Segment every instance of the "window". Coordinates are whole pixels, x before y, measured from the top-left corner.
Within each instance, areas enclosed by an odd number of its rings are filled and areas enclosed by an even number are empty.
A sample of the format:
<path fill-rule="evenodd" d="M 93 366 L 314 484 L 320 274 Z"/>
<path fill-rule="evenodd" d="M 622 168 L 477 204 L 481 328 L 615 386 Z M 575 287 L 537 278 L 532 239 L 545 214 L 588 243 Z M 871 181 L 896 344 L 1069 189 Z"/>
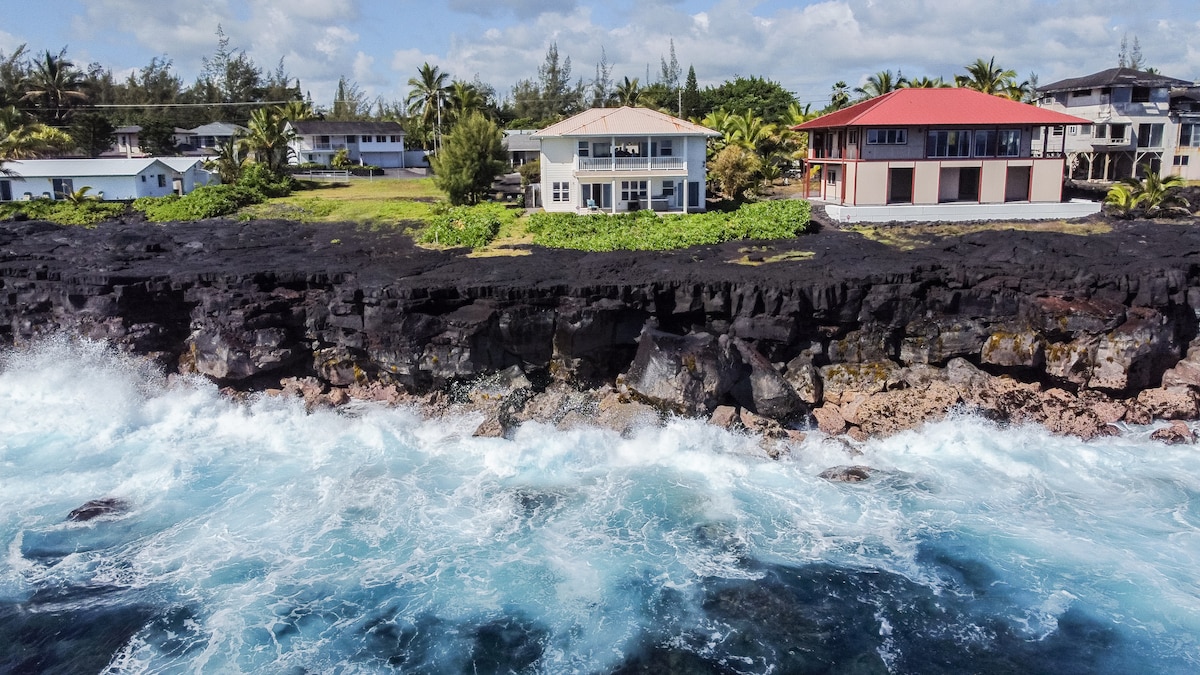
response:
<path fill-rule="evenodd" d="M 552 201 L 557 202 L 570 202 L 570 182 L 552 182 Z"/>
<path fill-rule="evenodd" d="M 902 145 L 907 144 L 907 130 L 903 128 L 897 129 L 871 129 L 867 130 L 867 145 L 879 144 Z"/>
<path fill-rule="evenodd" d="M 927 157 L 969 157 L 971 149 L 970 142 L 970 132 L 961 130 L 937 130 L 929 132 L 927 139 Z"/>
<path fill-rule="evenodd" d="M 147 177 L 144 175 L 142 175 L 141 178 L 141 182 L 145 183 L 146 181 L 147 183 Z"/>
<path fill-rule="evenodd" d="M 1188 147 L 1193 147 L 1200 146 L 1200 123 L 1185 123 L 1180 125 L 1180 133 L 1179 146 Z"/>
<path fill-rule="evenodd" d="M 327 134 L 322 136 L 317 136 L 317 142 L 321 144 L 326 144 L 326 145 L 330 143 L 330 138 Z"/>
<path fill-rule="evenodd" d="M 645 200 L 647 192 L 648 181 L 622 181 L 621 186 L 621 201 L 626 201 Z"/>
<path fill-rule="evenodd" d="M 1091 135 L 1093 132 L 1093 128 L 1090 124 L 1088 125 L 1080 125 L 1080 135 Z"/>
<path fill-rule="evenodd" d="M 670 197 L 674 196 L 674 182 L 669 180 L 663 182 L 661 192 L 662 196 L 666 197 Z"/>
<path fill-rule="evenodd" d="M 0 180 L 0 201 L 11 201 L 12 199 L 11 182 L 7 180 Z"/>
<path fill-rule="evenodd" d="M 974 156 L 979 157 L 992 157 L 996 155 L 997 134 L 997 130 L 978 130 L 974 132 Z"/>
<path fill-rule="evenodd" d="M 64 199 L 74 192 L 73 185 L 73 179 L 67 178 L 53 178 L 52 185 L 53 194 L 55 199 Z"/>
<path fill-rule="evenodd" d="M 1099 139 L 1103 139 L 1107 137 L 1108 126 L 1104 124 L 1098 124 L 1093 126 L 1093 137 Z"/>
<path fill-rule="evenodd" d="M 1132 87 L 1131 102 L 1136 103 L 1146 103 L 1150 102 L 1151 94 L 1151 89 L 1148 87 Z"/>
<path fill-rule="evenodd" d="M 670 139 L 663 139 L 658 142 L 658 146 L 659 156 L 666 157 L 673 156 L 673 141 Z"/>
<path fill-rule="evenodd" d="M 837 180 L 837 172 L 835 168 L 830 167 L 826 169 L 826 183 L 830 185 L 836 184 Z"/>
<path fill-rule="evenodd" d="M 1091 95 L 1091 89 L 1085 89 L 1083 90 L 1075 90 L 1070 92 L 1070 98 L 1079 98 L 1086 97 Z"/>
<path fill-rule="evenodd" d="M 1162 147 L 1163 133 L 1164 125 L 1160 123 L 1158 124 L 1139 124 L 1137 135 L 1137 147 L 1143 148 L 1152 147 Z"/>
<path fill-rule="evenodd" d="M 1189 156 L 1185 155 L 1178 155 L 1173 158 L 1173 165 L 1178 166 L 1189 166 Z"/>
<path fill-rule="evenodd" d="M 387 137 L 383 135 L 377 135 L 374 140 L 378 143 L 386 143 L 387 141 Z"/>
<path fill-rule="evenodd" d="M 1021 131 L 1018 129 L 1009 129 L 998 131 L 998 141 L 996 149 L 996 156 L 1005 157 L 1016 157 L 1021 155 Z"/>
<path fill-rule="evenodd" d="M 585 141 L 579 141 L 577 145 L 579 157 L 589 157 L 589 142 Z"/>
<path fill-rule="evenodd" d="M 1109 136 L 1114 141 L 1123 141 L 1125 137 L 1127 124 L 1111 124 L 1109 127 Z"/>
<path fill-rule="evenodd" d="M 166 187 L 166 176 L 163 174 L 157 174 L 157 185 L 161 188 Z"/>
<path fill-rule="evenodd" d="M 392 135 L 389 140 L 393 143 L 401 143 L 402 141 L 402 137 L 398 135 Z"/>

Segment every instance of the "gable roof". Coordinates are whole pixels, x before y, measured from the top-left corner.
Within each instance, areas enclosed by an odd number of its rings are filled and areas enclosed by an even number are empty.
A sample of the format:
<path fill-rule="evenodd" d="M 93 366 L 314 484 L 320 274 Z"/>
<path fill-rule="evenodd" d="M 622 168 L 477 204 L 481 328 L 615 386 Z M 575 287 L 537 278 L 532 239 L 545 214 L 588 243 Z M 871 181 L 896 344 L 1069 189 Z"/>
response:
<path fill-rule="evenodd" d="M 592 108 L 534 133 L 532 138 L 616 135 L 689 135 L 720 136 L 720 133 L 688 121 L 646 108 L 623 107 L 616 108 Z"/>
<path fill-rule="evenodd" d="M 161 165 L 164 171 L 173 169 L 159 158 L 147 157 L 130 159 L 122 158 L 56 159 L 28 160 L 14 160 L 5 162 L 5 168 L 12 170 L 20 177 L 91 177 L 114 176 L 135 176 L 156 163 Z"/>
<path fill-rule="evenodd" d="M 168 166 L 175 171 L 182 173 L 187 171 L 197 165 L 203 165 L 204 159 L 197 157 L 160 157 L 155 159 L 157 159 Z"/>
<path fill-rule="evenodd" d="M 540 140 L 527 133 L 506 133 L 502 140 L 502 144 L 506 150 L 511 152 L 516 151 L 537 152 L 540 148 Z"/>
<path fill-rule="evenodd" d="M 791 128 L 798 131 L 853 126 L 964 125 L 1043 125 L 1090 124 L 1088 120 L 965 88 L 902 88 L 809 121 Z"/>
<path fill-rule="evenodd" d="M 1165 87 L 1184 87 L 1192 85 L 1192 82 L 1127 68 L 1118 67 L 1075 78 L 1068 78 L 1036 88 L 1039 92 L 1048 93 L 1064 91 L 1108 87 L 1112 86 Z"/>
<path fill-rule="evenodd" d="M 223 122 L 214 122 L 202 125 L 190 130 L 190 132 L 199 136 L 232 136 L 239 132 L 244 132 L 248 129 L 239 125 Z"/>
<path fill-rule="evenodd" d="M 380 122 L 358 121 L 332 121 L 307 120 L 303 121 L 292 121 L 288 123 L 298 135 L 404 135 L 403 127 L 397 122 L 391 121 Z"/>

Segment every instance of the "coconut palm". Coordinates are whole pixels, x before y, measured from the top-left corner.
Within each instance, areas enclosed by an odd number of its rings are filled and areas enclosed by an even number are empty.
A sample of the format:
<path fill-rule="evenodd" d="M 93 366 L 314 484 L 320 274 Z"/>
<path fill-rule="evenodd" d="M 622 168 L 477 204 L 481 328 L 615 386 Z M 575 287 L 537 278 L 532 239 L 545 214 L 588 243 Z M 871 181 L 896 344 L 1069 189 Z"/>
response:
<path fill-rule="evenodd" d="M 942 88 L 954 86 L 946 82 L 942 77 L 930 78 L 927 76 L 922 76 L 907 81 L 903 86 L 909 88 Z"/>
<path fill-rule="evenodd" d="M 848 84 L 843 81 L 838 81 L 831 87 L 831 97 L 829 106 L 826 108 L 826 112 L 835 111 L 847 107 L 850 103 L 850 96 Z"/>
<path fill-rule="evenodd" d="M 894 76 L 890 70 L 885 70 L 869 76 L 863 86 L 855 88 L 854 91 L 867 99 L 873 98 L 893 91 L 906 85 L 908 80 L 899 72 Z"/>
<path fill-rule="evenodd" d="M 770 141 L 776 132 L 775 125 L 767 123 L 760 117 L 749 110 L 745 110 L 742 114 L 729 116 L 724 130 L 727 144 L 738 145 L 759 154 L 761 146 Z"/>
<path fill-rule="evenodd" d="M 994 64 L 995 56 L 987 62 L 979 59 L 965 67 L 966 75 L 959 75 L 954 78 L 958 86 L 972 89 L 988 94 L 1007 96 L 1011 87 L 1017 76 L 1015 71 L 1003 68 Z"/>
<path fill-rule="evenodd" d="M 45 112 L 46 121 L 61 122 L 68 116 L 70 107 L 87 100 L 82 75 L 65 56 L 65 48 L 56 55 L 47 50 L 41 59 L 36 62 L 27 83 L 27 88 L 21 100 L 26 100 L 32 102 Z"/>
<path fill-rule="evenodd" d="M 231 137 L 215 148 L 216 154 L 205 161 L 205 168 L 210 171 L 215 171 L 223 184 L 230 184 L 237 182 L 241 177 L 247 155 L 247 145 L 245 139 L 238 137 Z"/>
<path fill-rule="evenodd" d="M 631 80 L 626 76 L 621 83 L 617 84 L 615 90 L 615 97 L 618 104 L 624 106 L 637 106 L 643 92 L 638 77 Z"/>
<path fill-rule="evenodd" d="M 449 92 L 450 116 L 455 120 L 462 120 L 474 113 L 484 114 L 486 106 L 486 100 L 484 96 L 474 84 L 456 80 L 451 83 Z"/>
<path fill-rule="evenodd" d="M 449 74 L 441 71 L 437 66 L 431 66 L 427 61 L 418 70 L 418 75 L 408 80 L 410 92 L 404 103 L 411 109 L 415 104 L 421 125 L 427 129 L 436 128 L 440 136 L 440 116 L 442 108 L 449 100 L 451 89 L 447 82 Z"/>
<path fill-rule="evenodd" d="M 73 146 L 73 139 L 64 131 L 32 120 L 12 106 L 0 109 L 0 161 L 11 160 L 33 159 L 63 152 Z"/>
<path fill-rule="evenodd" d="M 291 149 L 288 144 L 295 134 L 287 127 L 287 120 L 283 118 L 275 108 L 258 108 L 251 113 L 245 138 L 246 149 L 253 155 L 255 162 L 262 164 L 270 171 L 277 174 L 282 173 L 287 163 Z"/>
<path fill-rule="evenodd" d="M 312 108 L 311 104 L 305 101 L 292 100 L 278 106 L 278 114 L 288 121 L 296 122 L 315 119 L 316 115 Z"/>

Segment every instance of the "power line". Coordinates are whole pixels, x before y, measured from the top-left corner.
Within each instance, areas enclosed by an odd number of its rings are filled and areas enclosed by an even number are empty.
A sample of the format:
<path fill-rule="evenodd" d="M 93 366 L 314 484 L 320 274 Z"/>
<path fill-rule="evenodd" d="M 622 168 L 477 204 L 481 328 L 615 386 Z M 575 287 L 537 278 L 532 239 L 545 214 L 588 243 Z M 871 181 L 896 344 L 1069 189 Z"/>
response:
<path fill-rule="evenodd" d="M 213 103 L 156 103 L 134 104 L 94 104 L 83 106 L 77 106 L 83 108 L 145 108 L 160 107 L 165 108 L 188 107 L 240 106 L 282 105 L 296 101 L 296 99 L 289 100 L 269 101 L 237 102 L 233 102 L 225 103 L 221 102 Z"/>

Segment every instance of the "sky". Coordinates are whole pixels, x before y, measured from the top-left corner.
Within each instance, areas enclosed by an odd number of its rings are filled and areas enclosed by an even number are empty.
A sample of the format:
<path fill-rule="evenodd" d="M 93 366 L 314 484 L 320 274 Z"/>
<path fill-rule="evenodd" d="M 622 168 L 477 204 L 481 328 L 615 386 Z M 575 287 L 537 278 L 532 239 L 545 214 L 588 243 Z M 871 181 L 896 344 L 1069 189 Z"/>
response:
<path fill-rule="evenodd" d="M 573 78 L 593 79 L 603 52 L 615 76 L 655 80 L 672 43 L 683 70 L 693 65 L 702 88 L 739 76 L 761 76 L 778 82 L 816 109 L 828 102 L 831 85 L 839 79 L 858 87 L 870 74 L 889 69 L 911 77 L 951 77 L 977 58 L 990 59 L 1026 79 L 1034 72 L 1042 85 L 1116 66 L 1122 37 L 1138 40 L 1147 65 L 1177 79 L 1200 80 L 1200 3 L 1195 0 L 759 0 L 615 0 L 608 2 L 577 0 L 177 0 L 0 0 L 0 53 L 8 54 L 24 43 L 33 51 L 67 49 L 68 58 L 80 66 L 99 61 L 122 77 L 161 56 L 170 59 L 176 72 L 190 85 L 217 45 L 217 25 L 264 70 L 273 70 L 280 60 L 317 105 L 330 105 L 339 77 L 352 79 L 371 96 L 394 102 L 408 95 L 407 81 L 424 61 L 436 65 L 456 79 L 488 82 L 504 98 L 519 79 L 534 78 L 551 42 L 571 61 Z"/>

